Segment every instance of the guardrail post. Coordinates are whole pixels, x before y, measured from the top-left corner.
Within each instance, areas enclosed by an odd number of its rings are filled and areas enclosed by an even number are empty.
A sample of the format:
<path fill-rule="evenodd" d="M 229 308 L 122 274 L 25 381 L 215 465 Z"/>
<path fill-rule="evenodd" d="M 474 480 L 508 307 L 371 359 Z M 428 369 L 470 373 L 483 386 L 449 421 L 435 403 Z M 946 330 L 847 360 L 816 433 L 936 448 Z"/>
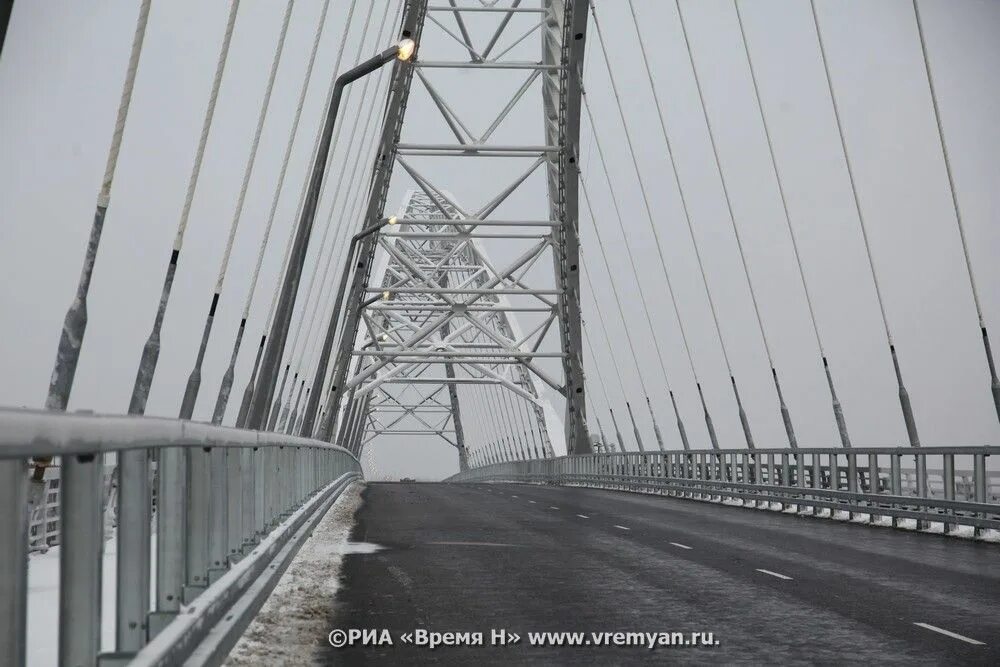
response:
<path fill-rule="evenodd" d="M 763 469 L 762 454 L 750 454 L 753 460 L 753 478 L 752 483 L 759 487 L 763 482 Z M 753 504 L 755 508 L 759 508 L 760 504 L 759 497 L 754 497 Z M 752 489 L 751 493 L 759 494 L 759 489 Z"/>
<path fill-rule="evenodd" d="M 856 457 L 853 452 L 846 453 L 847 463 L 847 488 L 850 493 L 855 494 L 858 492 L 858 474 Z M 854 518 L 854 512 L 848 512 L 848 517 L 850 521 Z M 858 502 L 852 498 L 850 502 L 853 503 Z"/>
<path fill-rule="evenodd" d="M 947 454 L 943 456 L 943 489 L 945 500 L 955 500 L 955 475 L 954 454 Z M 943 532 L 946 536 L 953 526 L 946 521 L 943 526 Z M 954 514 L 954 510 L 948 509 L 946 514 Z"/>
<path fill-rule="evenodd" d="M 269 447 L 267 451 L 268 463 L 267 474 L 270 482 L 267 487 L 266 519 L 264 533 L 268 533 L 277 524 L 280 512 L 279 505 L 281 493 L 283 470 L 283 461 L 284 447 Z"/>
<path fill-rule="evenodd" d="M 829 472 L 830 482 L 829 486 L 830 490 L 837 491 L 840 489 L 840 476 L 839 455 L 834 453 L 829 456 Z M 831 511 L 831 517 L 832 515 L 832 509 Z"/>
<path fill-rule="evenodd" d="M 269 463 L 268 448 L 254 448 L 253 466 L 255 483 L 254 488 L 254 504 L 252 545 L 257 544 L 265 533 L 264 527 L 266 523 L 266 489 L 271 483 L 267 470 Z"/>
<path fill-rule="evenodd" d="M 901 455 L 893 452 L 890 456 L 891 494 L 898 497 L 902 494 Z M 892 527 L 898 527 L 899 523 L 899 517 L 893 516 L 891 521 Z"/>
<path fill-rule="evenodd" d="M 868 493 L 871 495 L 877 495 L 881 493 L 878 463 L 878 455 L 875 453 L 869 453 L 868 458 Z M 877 519 L 876 513 L 874 511 L 869 514 L 869 523 L 876 523 Z M 873 498 L 870 502 L 871 506 L 877 503 Z"/>
<path fill-rule="evenodd" d="M 66 667 L 90 667 L 95 665 L 100 648 L 101 628 L 101 606 L 103 551 L 103 458 L 94 453 L 61 457 L 61 517 L 59 603 L 59 665 Z"/>
<path fill-rule="evenodd" d="M 190 448 L 185 451 L 187 463 L 188 485 L 186 528 L 186 584 L 184 592 L 184 602 L 189 603 L 194 599 L 207 587 L 209 566 L 208 545 L 210 498 L 209 448 Z"/>
<path fill-rule="evenodd" d="M 819 490 L 823 489 L 822 466 L 822 456 L 815 452 L 812 456 L 812 461 L 811 488 Z M 815 505 L 810 506 L 810 513 L 817 516 L 819 508 Z"/>
<path fill-rule="evenodd" d="M 801 452 L 796 454 L 796 485 L 800 488 L 806 488 L 805 454 Z M 797 509 L 801 510 L 801 506 Z"/>
<path fill-rule="evenodd" d="M 928 498 L 928 494 L 926 456 L 922 454 L 914 454 L 916 473 L 917 495 L 921 500 Z M 929 523 L 922 519 L 916 519 L 916 529 L 921 530 L 926 529 Z M 926 511 L 926 505 L 920 502 L 920 507 L 921 511 Z"/>
<path fill-rule="evenodd" d="M 973 471 L 975 491 L 975 502 L 980 503 L 985 503 L 987 494 L 986 487 L 986 456 L 983 454 L 974 454 L 974 471 Z M 978 527 L 974 527 L 974 536 L 979 537 L 982 533 L 982 529 Z M 985 518 L 986 514 L 980 513 L 980 518 Z"/>
<path fill-rule="evenodd" d="M 241 534 L 243 540 L 241 550 L 244 554 L 250 551 L 256 542 L 256 501 L 258 494 L 256 468 L 257 470 L 256 458 L 260 455 L 257 447 L 242 449 L 240 458 L 243 477 L 241 510 L 242 524 Z"/>
<path fill-rule="evenodd" d="M 225 450 L 226 460 L 227 491 L 226 524 L 227 530 L 226 547 L 228 563 L 231 567 L 239 558 L 243 535 L 243 519 L 242 515 L 243 487 L 241 472 L 241 461 L 245 448 L 228 448 Z"/>
<path fill-rule="evenodd" d="M 150 576 L 151 498 L 149 478 L 150 473 L 148 449 L 121 451 L 118 456 L 118 505 L 116 588 L 116 652 L 121 653 L 135 653 L 145 644 L 148 634 Z"/>
<path fill-rule="evenodd" d="M 781 483 L 785 486 L 792 486 L 791 477 L 790 455 L 787 453 L 781 453 L 781 464 L 782 474 Z"/>
<path fill-rule="evenodd" d="M 26 662 L 26 637 L 28 554 L 27 461 L 22 459 L 0 460 L 0 641 L 4 654 L 3 659 L 10 660 L 12 667 L 23 667 Z"/>
<path fill-rule="evenodd" d="M 160 450 L 158 466 L 157 506 L 156 611 L 150 619 L 150 639 L 156 636 L 162 628 L 166 626 L 179 611 L 185 582 L 185 510 L 187 499 L 187 480 L 184 453 L 180 448 L 173 447 Z"/>
<path fill-rule="evenodd" d="M 708 452 L 699 452 L 696 461 L 696 469 L 694 475 L 697 480 L 704 482 L 710 478 L 710 462 L 711 458 Z M 709 488 L 703 482 L 696 487 L 700 490 L 696 496 L 703 499 L 707 497 L 711 499 L 711 494 Z"/>
<path fill-rule="evenodd" d="M 207 550 L 208 558 L 207 583 L 212 583 L 227 570 L 228 522 L 228 471 L 227 467 L 228 449 L 223 447 L 214 447 L 209 454 L 209 498 L 208 541 Z"/>

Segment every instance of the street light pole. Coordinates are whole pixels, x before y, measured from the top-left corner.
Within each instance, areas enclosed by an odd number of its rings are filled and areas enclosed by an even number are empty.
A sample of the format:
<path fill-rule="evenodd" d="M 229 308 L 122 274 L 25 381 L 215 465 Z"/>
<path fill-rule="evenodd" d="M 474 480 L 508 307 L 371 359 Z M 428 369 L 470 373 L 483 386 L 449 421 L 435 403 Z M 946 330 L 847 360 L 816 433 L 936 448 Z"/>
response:
<path fill-rule="evenodd" d="M 333 132 L 344 88 L 349 84 L 371 73 L 395 59 L 406 61 L 411 59 L 417 44 L 411 39 L 403 39 L 398 43 L 340 75 L 335 82 L 325 120 L 318 150 L 311 170 L 310 181 L 281 289 L 280 295 L 245 427 L 252 429 L 264 428 L 267 414 L 273 398 L 274 384 L 285 345 L 307 252 L 308 244 L 317 211 L 322 184 L 329 156 Z"/>

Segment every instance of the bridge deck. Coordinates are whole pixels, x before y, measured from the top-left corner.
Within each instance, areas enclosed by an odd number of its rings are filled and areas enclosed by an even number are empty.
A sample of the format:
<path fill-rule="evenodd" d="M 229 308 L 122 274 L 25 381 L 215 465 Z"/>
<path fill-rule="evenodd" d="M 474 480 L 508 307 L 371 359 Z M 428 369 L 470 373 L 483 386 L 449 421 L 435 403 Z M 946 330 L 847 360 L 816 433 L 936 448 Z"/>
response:
<path fill-rule="evenodd" d="M 331 649 L 330 658 L 361 664 L 387 662 L 497 663 L 509 660 L 601 664 L 649 661 L 649 649 L 634 647 L 575 649 L 529 646 L 528 631 L 709 631 L 721 644 L 713 648 L 657 648 L 658 660 L 705 662 L 843 663 L 849 661 L 997 664 L 1000 659 L 1000 579 L 995 546 L 678 500 L 587 489 L 509 485 L 376 484 L 369 485 L 351 539 L 382 544 L 386 550 L 346 557 L 331 628 L 389 628 L 395 646 Z M 488 645 L 492 628 L 503 628 L 522 636 L 515 646 L 428 649 L 399 643 L 397 634 L 420 628 L 436 631 L 483 631 Z M 986 644 L 977 645 L 916 624 L 921 623 Z"/>

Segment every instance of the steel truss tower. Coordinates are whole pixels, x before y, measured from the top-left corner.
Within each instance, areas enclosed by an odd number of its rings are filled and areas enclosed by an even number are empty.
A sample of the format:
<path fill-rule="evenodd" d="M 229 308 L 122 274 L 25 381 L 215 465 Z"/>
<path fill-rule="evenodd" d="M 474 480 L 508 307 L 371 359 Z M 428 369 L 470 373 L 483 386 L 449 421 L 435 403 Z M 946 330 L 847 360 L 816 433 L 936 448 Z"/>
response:
<path fill-rule="evenodd" d="M 579 117 L 587 12 L 584 0 L 542 0 L 532 8 L 510 0 L 507 5 L 428 6 L 426 18 L 441 29 L 432 30 L 426 21 L 414 74 L 449 133 L 447 142 L 423 134 L 427 122 L 413 122 L 413 108 L 391 153 L 398 176 L 410 180 L 401 216 L 389 219 L 371 209 L 363 228 L 379 230 L 357 238 L 357 248 L 348 255 L 350 273 L 328 394 L 325 436 L 360 452 L 363 443 L 386 432 L 432 433 L 458 447 L 462 466 L 467 465 L 466 406 L 481 384 L 505 389 L 490 399 L 495 410 L 509 415 L 494 425 L 521 424 L 520 433 L 502 433 L 499 448 L 508 458 L 553 456 L 552 440 L 564 440 L 568 454 L 591 451 L 586 424 L 580 307 L 578 196 Z M 520 77 L 518 87 L 497 108 L 491 124 L 475 134 L 458 110 L 468 82 L 448 69 L 474 76 L 479 90 L 503 89 L 513 73 Z M 565 402 L 562 434 L 556 416 L 536 389 L 540 382 Z M 542 102 L 537 122 L 508 122 L 514 109 Z M 513 60 L 533 38 L 541 40 L 540 60 Z M 468 174 L 479 166 L 490 179 L 471 195 Z M 542 182 L 534 208 L 524 206 L 524 193 L 532 182 Z M 438 57 L 438 41 L 461 46 L 460 57 Z M 465 208 L 459 203 L 481 199 L 483 186 L 495 194 L 477 208 Z M 504 215 L 504 203 L 521 198 L 517 213 Z"/>
<path fill-rule="evenodd" d="M 355 343 L 354 356 L 359 362 L 352 395 L 351 414 L 345 432 L 360 431 L 358 448 L 381 434 L 436 435 L 457 448 L 462 469 L 467 465 L 468 453 L 462 418 L 462 402 L 471 408 L 474 399 L 471 385 L 494 385 L 512 393 L 508 397 L 494 393 L 488 406 L 504 414 L 507 422 L 517 425 L 518 433 L 495 434 L 523 457 L 541 458 L 553 455 L 547 420 L 555 418 L 549 402 L 539 398 L 530 371 L 522 364 L 542 354 L 525 349 L 540 331 L 524 336 L 514 317 L 516 310 L 503 292 L 489 287 L 492 263 L 479 237 L 463 238 L 441 223 L 458 218 L 458 211 L 442 197 L 435 202 L 424 191 L 409 191 L 399 217 L 404 221 L 379 236 L 380 255 L 369 283 L 381 287 L 380 298 L 362 314 L 364 325 Z M 429 332 L 429 336 L 410 342 L 423 325 L 446 311 L 455 316 Z M 378 374 L 374 368 L 382 360 L 389 361 Z"/>

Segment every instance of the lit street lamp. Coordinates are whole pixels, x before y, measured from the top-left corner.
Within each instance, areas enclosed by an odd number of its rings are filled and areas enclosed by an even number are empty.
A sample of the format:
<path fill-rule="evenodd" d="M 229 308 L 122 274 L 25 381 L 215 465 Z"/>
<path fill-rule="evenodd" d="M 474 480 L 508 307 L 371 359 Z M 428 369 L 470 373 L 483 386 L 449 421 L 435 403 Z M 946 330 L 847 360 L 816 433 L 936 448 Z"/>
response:
<path fill-rule="evenodd" d="M 333 132 L 344 88 L 349 84 L 373 72 L 395 59 L 405 62 L 410 61 L 417 49 L 414 40 L 407 38 L 340 75 L 336 80 L 325 119 L 318 150 L 312 168 L 307 192 L 279 298 L 266 349 L 261 362 L 259 375 L 246 421 L 242 426 L 252 429 L 264 428 L 273 396 L 274 384 L 283 352 L 291 320 L 298 288 L 306 257 L 309 240 L 319 202 L 321 188 L 329 156 Z"/>

